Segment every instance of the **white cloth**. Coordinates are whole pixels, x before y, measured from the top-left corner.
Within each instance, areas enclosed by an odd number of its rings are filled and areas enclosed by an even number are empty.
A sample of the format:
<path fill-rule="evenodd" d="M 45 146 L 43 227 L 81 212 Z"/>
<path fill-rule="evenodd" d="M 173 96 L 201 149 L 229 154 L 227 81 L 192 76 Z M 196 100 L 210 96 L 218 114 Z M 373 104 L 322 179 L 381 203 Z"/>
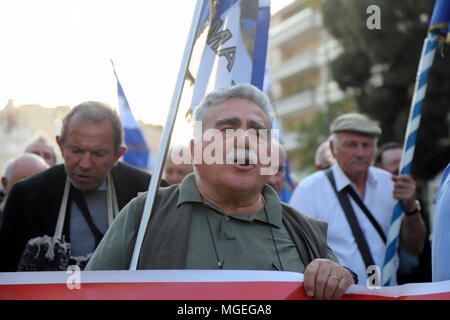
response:
<path fill-rule="evenodd" d="M 319 171 L 304 179 L 295 189 L 289 204 L 304 214 L 328 223 L 328 230 L 327 241 L 330 248 L 334 251 L 342 265 L 348 267 L 358 275 L 360 284 L 365 285 L 367 280 L 366 268 L 347 220 L 334 191 L 328 179 L 323 171 Z M 363 201 L 387 236 L 394 208 L 397 202 L 393 197 L 393 182 L 389 172 L 370 166 L 368 173 Z M 349 198 L 362 231 L 366 239 L 376 265 L 382 269 L 385 255 L 386 246 L 376 230 L 363 212 L 350 196 Z M 356 186 L 349 179 L 337 163 L 332 168 L 338 192 L 350 184 L 359 196 Z M 398 267 L 398 255 L 396 255 L 394 263 L 396 270 Z M 392 281 L 396 285 L 396 276 Z"/>
<path fill-rule="evenodd" d="M 435 205 L 434 228 L 432 243 L 432 281 L 439 281 L 450 280 L 450 204 L 450 173 L 442 183 L 439 189 Z"/>

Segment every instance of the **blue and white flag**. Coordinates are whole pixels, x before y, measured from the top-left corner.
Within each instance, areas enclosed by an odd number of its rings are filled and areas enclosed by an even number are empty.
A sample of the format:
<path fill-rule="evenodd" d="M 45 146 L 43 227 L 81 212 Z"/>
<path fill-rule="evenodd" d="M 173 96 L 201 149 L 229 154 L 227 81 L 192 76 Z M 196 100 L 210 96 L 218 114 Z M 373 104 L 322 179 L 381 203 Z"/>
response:
<path fill-rule="evenodd" d="M 202 11 L 201 20 L 196 33 L 196 40 L 191 62 L 189 66 L 188 77 L 194 85 L 191 107 L 193 109 L 198 105 L 206 93 L 218 88 L 227 87 L 241 83 L 250 83 L 262 90 L 264 79 L 269 25 L 270 21 L 270 0 L 219 0 L 217 1 L 205 1 Z M 194 59 L 200 56 L 200 60 Z"/>
<path fill-rule="evenodd" d="M 450 42 L 450 0 L 437 0 L 435 5 L 430 23 L 429 32 L 436 32 L 441 35 L 444 40 L 446 38 L 447 42 Z"/>
<path fill-rule="evenodd" d="M 134 117 L 115 70 L 114 71 L 117 81 L 119 107 L 119 111 L 124 129 L 124 136 L 125 144 L 127 147 L 127 151 L 123 157 L 123 161 L 138 168 L 147 169 L 153 169 L 153 158 L 150 150 L 141 131 L 141 129 Z"/>
<path fill-rule="evenodd" d="M 430 23 L 428 35 L 425 39 L 419 63 L 414 92 L 407 127 L 400 171 L 401 174 L 410 174 L 415 149 L 416 139 L 418 135 L 429 78 L 432 68 L 436 51 L 438 47 L 448 34 L 450 17 L 450 0 L 436 0 L 435 5 Z M 403 210 L 401 203 L 399 201 L 394 209 L 388 234 L 386 250 L 384 263 L 382 271 L 382 284 L 386 286 L 391 284 L 396 272 L 395 263 L 399 239 Z"/>

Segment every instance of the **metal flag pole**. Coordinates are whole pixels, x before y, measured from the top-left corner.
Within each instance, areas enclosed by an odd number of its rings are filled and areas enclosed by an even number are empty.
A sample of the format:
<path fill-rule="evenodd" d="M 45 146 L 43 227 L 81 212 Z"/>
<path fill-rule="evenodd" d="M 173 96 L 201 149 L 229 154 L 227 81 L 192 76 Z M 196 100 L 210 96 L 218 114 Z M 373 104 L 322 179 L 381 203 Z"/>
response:
<path fill-rule="evenodd" d="M 162 136 L 154 170 L 151 179 L 139 228 L 129 269 L 132 271 L 136 270 L 145 234 L 151 214 L 156 195 L 161 178 L 162 168 L 166 158 L 167 152 L 176 118 L 187 71 L 194 45 L 196 32 L 203 6 L 205 0 L 197 0 L 197 2 L 188 37 L 183 54 L 182 61 L 179 71 L 177 80 L 173 94 Z"/>
<path fill-rule="evenodd" d="M 439 42 L 437 35 L 430 33 L 425 40 L 418 69 L 414 93 L 411 105 L 409 118 L 406 131 L 402 159 L 400 166 L 401 169 L 400 174 L 410 174 L 417 136 L 421 119 L 427 84 L 434 58 Z M 401 203 L 399 201 L 395 206 L 388 234 L 387 244 L 384 263 L 381 275 L 382 276 L 381 283 L 384 286 L 390 285 L 393 276 L 396 271 L 394 264 L 394 258 L 396 254 L 398 243 L 403 210 Z"/>

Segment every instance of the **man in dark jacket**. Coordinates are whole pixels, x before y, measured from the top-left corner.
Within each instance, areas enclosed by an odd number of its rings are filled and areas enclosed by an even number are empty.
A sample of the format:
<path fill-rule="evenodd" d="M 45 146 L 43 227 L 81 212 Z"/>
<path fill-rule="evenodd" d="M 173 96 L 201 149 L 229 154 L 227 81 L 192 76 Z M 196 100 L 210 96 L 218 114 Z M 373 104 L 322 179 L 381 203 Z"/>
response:
<path fill-rule="evenodd" d="M 119 210 L 140 192 L 147 190 L 151 176 L 147 173 L 118 161 L 127 149 L 123 144 L 123 128 L 117 113 L 108 106 L 99 102 L 85 102 L 75 107 L 64 119 L 61 135 L 56 138 L 64 160 L 64 165 L 57 165 L 27 180 L 17 183 L 11 191 L 5 207 L 3 221 L 0 231 L 0 251 L 2 255 L 0 262 L 0 271 L 55 270 L 64 270 L 67 264 L 62 264 L 54 268 L 38 265 L 43 262 L 34 261 L 36 254 L 45 249 L 47 258 L 54 260 L 55 240 L 61 248 L 70 249 L 70 257 L 88 257 L 94 250 Z M 31 245 L 37 246 L 26 256 L 23 251 Z"/>

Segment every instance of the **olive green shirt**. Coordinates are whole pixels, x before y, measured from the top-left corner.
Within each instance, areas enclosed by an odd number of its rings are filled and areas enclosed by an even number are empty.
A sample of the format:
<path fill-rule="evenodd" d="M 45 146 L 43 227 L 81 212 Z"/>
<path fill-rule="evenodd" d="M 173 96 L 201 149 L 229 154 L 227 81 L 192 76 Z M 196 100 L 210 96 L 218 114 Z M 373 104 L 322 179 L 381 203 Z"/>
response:
<path fill-rule="evenodd" d="M 279 270 L 299 272 L 303 272 L 305 267 L 289 234 L 281 221 L 281 211 L 262 209 L 253 214 L 226 214 L 205 199 L 203 205 L 193 213 L 187 253 L 186 264 L 186 269 L 217 269 L 220 261 L 224 269 L 230 269 L 241 270 L 245 269 L 260 270 Z M 270 206 L 272 201 L 268 200 L 265 206 Z"/>
<path fill-rule="evenodd" d="M 156 232 L 159 243 L 157 247 L 159 252 L 153 252 L 153 257 L 169 260 L 172 253 L 165 249 L 171 247 L 166 240 L 168 236 L 173 243 L 174 236 L 178 238 L 182 247 L 182 241 L 188 241 L 184 264 L 184 269 L 218 269 L 220 261 L 223 269 L 276 270 L 303 272 L 305 265 L 301 259 L 298 250 L 307 250 L 296 247 L 289 233 L 282 222 L 282 210 L 280 201 L 275 191 L 269 186 L 264 186 L 263 193 L 265 201 L 264 208 L 253 214 L 226 214 L 202 197 L 196 186 L 194 174 L 189 174 L 180 185 L 175 185 L 165 188 L 160 188 L 159 193 L 165 193 L 164 203 L 155 202 L 155 209 L 160 211 L 161 220 L 169 213 L 181 220 L 187 215 L 183 212 L 189 211 L 192 217 L 190 221 L 188 230 L 181 230 L 176 234 L 169 235 L 165 234 L 166 230 L 152 228 L 151 220 L 144 239 L 138 269 L 152 269 L 155 262 L 150 260 L 146 250 L 151 250 L 153 244 L 148 242 L 149 232 Z M 109 229 L 90 260 L 85 270 L 117 270 L 128 269 L 130 263 L 146 197 L 145 193 L 141 194 L 124 207 Z M 330 250 L 327 257 L 336 261 L 334 254 Z M 178 221 L 169 221 L 169 224 L 178 225 Z"/>

